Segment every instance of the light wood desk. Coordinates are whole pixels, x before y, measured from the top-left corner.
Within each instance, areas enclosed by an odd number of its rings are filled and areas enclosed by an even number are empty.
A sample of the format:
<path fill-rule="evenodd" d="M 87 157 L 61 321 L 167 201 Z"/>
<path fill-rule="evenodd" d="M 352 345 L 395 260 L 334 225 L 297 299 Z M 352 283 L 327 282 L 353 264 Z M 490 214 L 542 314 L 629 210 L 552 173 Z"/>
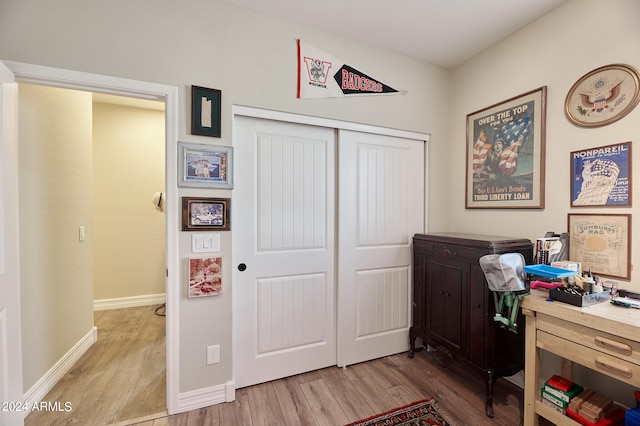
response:
<path fill-rule="evenodd" d="M 540 350 L 551 352 L 563 358 L 563 370 L 557 373 L 571 379 L 571 364 L 577 363 L 636 387 L 640 387 L 640 310 L 617 307 L 605 302 L 583 308 L 556 301 L 547 301 L 548 292 L 540 290 L 532 290 L 531 295 L 527 296 L 522 303 L 522 312 L 526 316 L 525 359 L 524 425 L 537 425 L 539 415 L 558 425 L 578 425 L 578 423 L 540 402 Z"/>

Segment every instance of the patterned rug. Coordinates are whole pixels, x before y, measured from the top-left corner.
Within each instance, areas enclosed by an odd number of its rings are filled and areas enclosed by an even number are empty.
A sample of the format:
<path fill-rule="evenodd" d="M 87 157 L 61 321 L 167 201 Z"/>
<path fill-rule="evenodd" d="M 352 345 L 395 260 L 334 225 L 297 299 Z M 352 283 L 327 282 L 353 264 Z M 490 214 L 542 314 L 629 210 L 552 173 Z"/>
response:
<path fill-rule="evenodd" d="M 435 399 L 429 399 L 427 400 L 417 401 L 402 407 L 394 409 L 384 413 L 351 423 L 346 426 L 376 426 L 419 425 L 426 425 L 447 426 L 451 425 L 438 411 Z"/>

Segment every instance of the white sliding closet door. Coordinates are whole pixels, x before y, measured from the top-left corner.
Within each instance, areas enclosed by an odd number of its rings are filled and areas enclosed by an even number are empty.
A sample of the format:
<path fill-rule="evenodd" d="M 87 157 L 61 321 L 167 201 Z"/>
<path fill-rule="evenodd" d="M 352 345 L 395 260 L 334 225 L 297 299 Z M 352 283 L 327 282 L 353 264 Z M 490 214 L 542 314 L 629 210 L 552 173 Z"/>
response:
<path fill-rule="evenodd" d="M 234 381 L 238 388 L 334 365 L 346 365 L 407 350 L 411 295 L 411 236 L 424 228 L 424 142 L 414 140 L 236 115 L 234 122 L 235 189 L 233 195 L 233 273 Z"/>
<path fill-rule="evenodd" d="M 424 229 L 424 141 L 341 130 L 339 134 L 339 195 L 338 328 L 338 365 L 343 366 L 408 350 L 408 332 L 411 322 L 412 236 Z"/>
<path fill-rule="evenodd" d="M 235 117 L 235 154 L 236 162 L 232 220 L 235 270 L 233 284 L 234 312 L 234 379 L 238 388 L 336 364 L 335 313 L 335 177 L 334 161 L 335 131 L 331 129 L 246 117 Z"/>

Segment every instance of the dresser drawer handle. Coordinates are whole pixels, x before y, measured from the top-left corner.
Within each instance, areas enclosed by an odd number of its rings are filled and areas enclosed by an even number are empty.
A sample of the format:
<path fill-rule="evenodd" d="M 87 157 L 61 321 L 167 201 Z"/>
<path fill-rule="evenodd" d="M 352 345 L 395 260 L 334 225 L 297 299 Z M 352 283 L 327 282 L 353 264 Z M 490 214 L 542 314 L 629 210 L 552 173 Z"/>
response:
<path fill-rule="evenodd" d="M 455 257 L 457 256 L 457 252 L 452 251 L 447 247 L 442 247 L 433 251 L 437 252 L 436 253 L 444 256 Z"/>
<path fill-rule="evenodd" d="M 596 344 L 608 349 L 612 350 L 625 355 L 632 355 L 632 347 L 624 343 L 605 338 L 606 337 L 597 336 L 595 339 Z"/>
<path fill-rule="evenodd" d="M 622 365 L 616 365 L 612 364 L 609 360 L 607 360 L 600 358 L 596 358 L 595 361 L 596 366 L 611 373 L 628 379 L 632 377 L 632 372 L 629 367 Z"/>

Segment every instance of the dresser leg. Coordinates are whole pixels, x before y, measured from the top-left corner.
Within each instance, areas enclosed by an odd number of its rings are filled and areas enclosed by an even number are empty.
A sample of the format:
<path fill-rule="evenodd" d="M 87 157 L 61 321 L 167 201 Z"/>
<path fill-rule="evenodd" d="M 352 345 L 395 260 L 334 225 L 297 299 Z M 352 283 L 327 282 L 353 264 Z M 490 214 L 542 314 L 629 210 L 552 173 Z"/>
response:
<path fill-rule="evenodd" d="M 495 379 L 493 370 L 487 370 L 486 392 L 485 407 L 486 415 L 491 418 L 495 417 L 494 416 L 493 401 L 493 388 L 495 383 Z"/>
<path fill-rule="evenodd" d="M 415 351 L 415 341 L 417 337 L 414 333 L 414 327 L 410 327 L 409 332 L 409 340 L 410 348 L 408 354 L 408 358 L 413 358 Z"/>

